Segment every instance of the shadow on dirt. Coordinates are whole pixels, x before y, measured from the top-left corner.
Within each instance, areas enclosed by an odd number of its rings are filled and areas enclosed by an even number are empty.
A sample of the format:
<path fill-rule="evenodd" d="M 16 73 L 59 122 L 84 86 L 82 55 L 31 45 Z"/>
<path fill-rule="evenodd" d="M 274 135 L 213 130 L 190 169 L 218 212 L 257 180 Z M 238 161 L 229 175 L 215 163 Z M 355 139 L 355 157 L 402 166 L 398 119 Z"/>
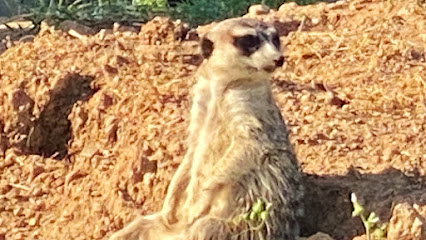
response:
<path fill-rule="evenodd" d="M 25 122 L 27 126 L 24 129 L 26 138 L 18 143 L 13 145 L 21 154 L 33 154 L 48 157 L 52 157 L 56 159 L 62 159 L 68 155 L 68 142 L 71 138 L 71 124 L 68 118 L 74 104 L 78 101 L 86 101 L 97 91 L 89 86 L 94 78 L 90 76 L 83 76 L 72 72 L 60 80 L 49 93 L 50 99 L 43 109 L 37 119 L 29 121 L 23 121 L 33 116 L 26 116 L 19 122 Z M 22 89 L 17 91 L 20 95 L 29 98 Z M 31 114 L 33 110 L 34 104 L 28 110 L 26 115 Z M 18 98 L 16 101 L 20 101 Z M 32 103 L 34 102 L 30 99 Z"/>
<path fill-rule="evenodd" d="M 320 231 L 329 234 L 337 240 L 347 240 L 365 233 L 362 223 L 359 217 L 353 218 L 351 214 L 353 210 L 350 196 L 351 192 L 356 194 L 360 202 L 367 210 L 376 212 L 381 220 L 385 222 L 389 221 L 394 206 L 398 203 L 407 202 L 411 204 L 426 205 L 426 199 L 421 197 L 426 190 L 426 184 L 418 181 L 419 177 L 411 177 L 407 176 L 402 172 L 393 168 L 391 168 L 378 174 L 360 174 L 357 170 L 351 169 L 346 176 L 328 176 L 306 175 L 304 179 L 307 190 L 307 196 L 305 200 L 306 208 L 306 218 L 301 220 L 302 232 L 305 237 Z"/>
<path fill-rule="evenodd" d="M 90 86 L 90 84 L 94 78 L 89 76 L 82 76 L 78 74 L 71 74 L 60 80 L 50 93 L 50 101 L 45 107 L 40 116 L 35 122 L 34 127 L 34 136 L 30 142 L 30 153 L 45 156 L 50 156 L 55 155 L 55 159 L 63 159 L 68 153 L 67 145 L 71 137 L 71 132 L 70 130 L 71 124 L 68 117 L 74 104 L 78 101 L 87 101 L 95 92 Z"/>
<path fill-rule="evenodd" d="M 420 174 L 412 174 L 415 176 L 408 176 L 399 170 L 390 168 L 380 173 L 374 174 L 361 174 L 357 169 L 348 169 L 348 174 L 344 176 L 330 175 L 321 176 L 308 174 L 303 177 L 307 192 L 305 200 L 305 204 L 306 214 L 305 218 L 300 220 L 302 236 L 306 237 L 319 232 L 323 232 L 328 234 L 337 240 L 348 240 L 365 233 L 365 230 L 359 217 L 352 218 L 353 207 L 350 198 L 351 193 L 355 193 L 360 203 L 365 207 L 368 212 L 373 211 L 378 215 L 381 221 L 388 222 L 391 216 L 393 208 L 396 204 L 405 202 L 411 204 L 426 205 L 426 179 L 421 180 Z M 279 79 L 273 79 L 273 86 L 280 92 L 297 92 L 308 91 L 314 94 L 320 92 L 328 91 L 334 93 L 335 86 L 329 86 L 317 83 L 305 84 L 301 84 L 290 81 Z M 332 104 L 343 100 L 336 99 Z"/>

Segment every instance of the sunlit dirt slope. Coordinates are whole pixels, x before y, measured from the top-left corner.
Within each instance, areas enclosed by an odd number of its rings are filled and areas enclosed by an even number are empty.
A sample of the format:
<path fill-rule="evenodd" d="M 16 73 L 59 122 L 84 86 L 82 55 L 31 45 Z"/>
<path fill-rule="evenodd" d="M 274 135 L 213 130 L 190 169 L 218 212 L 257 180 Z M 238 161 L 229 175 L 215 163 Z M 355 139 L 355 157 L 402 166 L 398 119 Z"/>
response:
<path fill-rule="evenodd" d="M 0 54 L 0 239 L 104 239 L 139 214 L 149 213 L 160 208 L 170 179 L 181 161 L 187 147 L 185 141 L 193 73 L 200 62 L 196 32 L 203 33 L 210 26 L 204 26 L 190 32 L 179 22 L 156 19 L 133 32 L 117 27 L 88 36 L 44 26 L 32 42 L 20 43 Z M 375 211 L 383 222 L 389 222 L 388 240 L 426 239 L 426 104 L 426 9 L 419 0 L 355 0 L 303 6 L 287 3 L 276 10 L 263 14 L 251 13 L 244 17 L 260 18 L 275 24 L 280 31 L 286 63 L 273 77 L 273 91 L 291 132 L 290 137 L 305 176 L 308 193 L 306 200 L 307 216 L 301 222 L 304 237 L 320 231 L 327 233 L 336 240 L 363 239 L 364 230 L 360 220 L 351 216 L 350 193 L 354 192 L 367 209 Z"/>

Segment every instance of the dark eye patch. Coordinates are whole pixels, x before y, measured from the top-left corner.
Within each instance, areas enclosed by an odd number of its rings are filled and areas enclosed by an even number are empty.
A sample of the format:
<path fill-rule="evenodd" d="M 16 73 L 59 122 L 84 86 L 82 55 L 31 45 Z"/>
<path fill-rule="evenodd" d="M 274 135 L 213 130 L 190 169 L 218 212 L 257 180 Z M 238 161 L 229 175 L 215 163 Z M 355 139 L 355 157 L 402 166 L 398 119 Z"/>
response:
<path fill-rule="evenodd" d="M 271 40 L 274 46 L 278 49 L 280 49 L 280 40 L 278 34 L 274 33 L 273 35 L 272 33 Z"/>
<path fill-rule="evenodd" d="M 236 37 L 234 39 L 234 44 L 237 48 L 241 50 L 243 55 L 245 56 L 249 56 L 258 49 L 259 49 L 261 42 L 259 36 L 255 35 L 244 35 L 246 36 Z"/>
<path fill-rule="evenodd" d="M 204 38 L 201 39 L 201 52 L 203 56 L 205 59 L 209 58 L 213 51 L 214 47 L 214 45 L 212 41 L 204 37 Z"/>

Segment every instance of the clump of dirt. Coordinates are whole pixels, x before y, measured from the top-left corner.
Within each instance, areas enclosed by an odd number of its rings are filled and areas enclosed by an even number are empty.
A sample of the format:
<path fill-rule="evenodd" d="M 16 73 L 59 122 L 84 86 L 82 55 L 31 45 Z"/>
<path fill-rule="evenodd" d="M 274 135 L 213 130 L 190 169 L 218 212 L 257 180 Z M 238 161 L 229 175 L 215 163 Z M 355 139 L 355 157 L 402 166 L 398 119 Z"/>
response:
<path fill-rule="evenodd" d="M 181 161 L 187 147 L 185 141 L 190 101 L 189 92 L 194 80 L 192 76 L 199 63 L 198 42 L 187 36 L 188 29 L 181 23 L 158 18 L 146 24 L 138 31 L 103 30 L 93 35 L 84 35 L 74 31 L 62 31 L 44 26 L 32 42 L 21 43 L 0 54 L 0 239 L 103 239 L 139 214 L 157 211 L 161 206 L 169 181 Z M 304 237 L 321 231 L 337 239 L 352 239 L 365 233 L 359 219 L 351 217 L 350 193 L 354 191 L 367 209 L 376 212 L 382 221 L 389 221 L 388 239 L 425 239 L 426 198 L 424 177 L 426 173 L 426 72 L 426 30 L 426 10 L 416 1 L 354 0 L 303 6 L 287 3 L 276 10 L 246 16 L 273 22 L 280 31 L 286 62 L 282 69 L 277 70 L 273 82 L 274 93 L 291 133 L 290 138 L 303 171 L 308 192 L 306 218 L 301 220 Z M 206 26 L 198 29 L 199 34 L 206 30 Z"/>

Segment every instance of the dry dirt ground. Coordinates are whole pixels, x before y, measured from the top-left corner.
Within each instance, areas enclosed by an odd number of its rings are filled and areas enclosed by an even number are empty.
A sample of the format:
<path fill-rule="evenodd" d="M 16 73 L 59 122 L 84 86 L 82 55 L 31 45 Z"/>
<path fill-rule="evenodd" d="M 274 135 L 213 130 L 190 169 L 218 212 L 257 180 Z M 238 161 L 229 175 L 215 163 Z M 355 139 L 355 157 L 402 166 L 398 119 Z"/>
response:
<path fill-rule="evenodd" d="M 162 203 L 169 181 L 181 161 L 187 147 L 184 142 L 190 104 L 188 94 L 193 83 L 192 76 L 200 61 L 195 33 L 188 34 L 182 24 L 157 19 L 132 32 L 117 28 L 88 36 L 43 27 L 32 42 L 20 43 L 0 54 L 0 239 L 105 239 L 135 216 L 158 210 Z M 291 132 L 291 140 L 304 173 L 308 190 L 306 218 L 301 220 L 304 237 L 320 231 L 328 234 L 336 240 L 363 239 L 364 230 L 360 219 L 351 217 L 350 193 L 354 192 L 367 209 L 375 211 L 383 222 L 389 222 L 387 240 L 419 240 L 426 239 L 426 78 L 426 9 L 420 0 L 354 0 L 328 4 L 323 3 L 304 7 L 289 3 L 265 15 L 248 14 L 248 16 L 274 22 L 281 32 L 286 64 L 276 72 L 273 82 L 274 93 Z M 209 27 L 198 28 L 200 34 Z"/>

